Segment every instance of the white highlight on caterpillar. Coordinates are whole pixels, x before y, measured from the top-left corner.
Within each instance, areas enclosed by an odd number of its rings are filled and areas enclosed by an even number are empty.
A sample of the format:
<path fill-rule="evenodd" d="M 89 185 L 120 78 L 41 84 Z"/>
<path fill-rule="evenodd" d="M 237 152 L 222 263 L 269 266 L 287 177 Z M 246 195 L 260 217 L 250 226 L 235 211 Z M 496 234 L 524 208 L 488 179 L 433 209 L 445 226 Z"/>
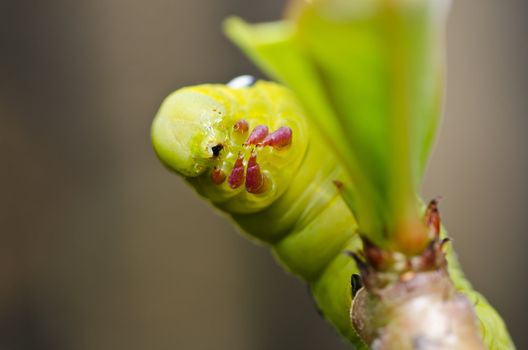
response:
<path fill-rule="evenodd" d="M 243 75 L 236 77 L 229 81 L 226 85 L 231 88 L 235 89 L 239 89 L 251 86 L 255 83 L 255 79 L 253 76 L 249 75 Z"/>

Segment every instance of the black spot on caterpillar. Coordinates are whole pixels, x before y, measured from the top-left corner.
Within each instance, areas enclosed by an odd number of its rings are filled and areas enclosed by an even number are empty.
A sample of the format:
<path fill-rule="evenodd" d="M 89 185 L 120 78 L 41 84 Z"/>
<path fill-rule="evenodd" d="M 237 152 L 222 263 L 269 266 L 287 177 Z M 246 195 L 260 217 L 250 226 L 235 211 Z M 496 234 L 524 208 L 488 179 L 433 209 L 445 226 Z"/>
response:
<path fill-rule="evenodd" d="M 213 146 L 211 149 L 214 157 L 218 157 L 220 153 L 220 152 L 223 148 L 224 147 L 220 144 L 216 144 L 218 145 Z"/>

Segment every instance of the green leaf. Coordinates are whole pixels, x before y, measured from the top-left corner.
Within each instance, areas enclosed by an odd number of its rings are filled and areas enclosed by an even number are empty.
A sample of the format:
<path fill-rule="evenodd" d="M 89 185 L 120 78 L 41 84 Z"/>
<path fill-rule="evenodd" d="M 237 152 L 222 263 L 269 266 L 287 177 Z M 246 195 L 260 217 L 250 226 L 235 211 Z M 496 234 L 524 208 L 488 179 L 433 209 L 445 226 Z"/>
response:
<path fill-rule="evenodd" d="M 324 133 L 353 180 L 355 188 L 348 182 L 343 191 L 354 194 L 344 198 L 354 198 L 354 203 L 349 203 L 357 216 L 362 230 L 367 236 L 382 246 L 396 243 L 399 249 L 410 251 L 421 249 L 424 243 L 419 232 L 419 206 L 414 195 L 420 186 L 440 115 L 443 90 L 443 36 L 448 0 L 378 0 L 364 1 L 335 0 L 317 1 L 300 3 L 291 18 L 275 23 L 248 25 L 238 19 L 229 19 L 226 23 L 226 32 L 262 69 L 294 90 L 310 116 Z"/>

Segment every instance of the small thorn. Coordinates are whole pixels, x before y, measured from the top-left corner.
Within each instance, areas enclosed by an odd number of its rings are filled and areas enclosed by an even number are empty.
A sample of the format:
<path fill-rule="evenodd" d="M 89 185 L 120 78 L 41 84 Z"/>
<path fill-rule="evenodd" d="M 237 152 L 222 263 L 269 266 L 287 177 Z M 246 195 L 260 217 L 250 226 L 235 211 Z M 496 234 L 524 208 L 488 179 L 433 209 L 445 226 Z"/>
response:
<path fill-rule="evenodd" d="M 425 215 L 425 220 L 426 224 L 430 229 L 433 237 L 438 237 L 440 233 L 441 227 L 441 221 L 439 212 L 438 207 L 438 199 L 434 198 L 436 199 L 431 200 L 427 207 Z"/>
<path fill-rule="evenodd" d="M 368 267 L 367 265 L 361 258 L 357 253 L 350 251 L 345 251 L 346 254 L 352 258 L 355 262 L 357 266 L 360 271 L 361 275 L 365 276 L 368 272 Z"/>
<path fill-rule="evenodd" d="M 368 263 L 376 269 L 377 269 L 386 261 L 386 257 L 382 250 L 369 240 L 365 237 L 363 237 L 364 251 L 365 257 Z"/>
<path fill-rule="evenodd" d="M 238 157 L 229 176 L 228 182 L 230 187 L 234 189 L 240 187 L 244 182 L 244 171 L 243 158 L 242 154 L 239 153 Z"/>
<path fill-rule="evenodd" d="M 219 185 L 223 183 L 225 181 L 226 177 L 226 175 L 223 170 L 217 167 L 214 167 L 211 173 L 211 180 L 215 185 Z"/>
<path fill-rule="evenodd" d="M 269 130 L 267 126 L 261 125 L 259 125 L 254 128 L 244 145 L 256 145 L 263 141 L 268 135 L 269 134 Z"/>
<path fill-rule="evenodd" d="M 288 146 L 292 141 L 292 132 L 291 128 L 285 127 L 281 127 L 270 134 L 263 140 L 259 146 L 271 146 L 277 148 Z"/>
<path fill-rule="evenodd" d="M 363 284 L 361 276 L 358 274 L 352 274 L 351 277 L 351 285 L 352 297 L 354 298 L 357 293 L 363 286 Z"/>
<path fill-rule="evenodd" d="M 422 254 L 420 258 L 421 262 L 421 267 L 424 268 L 430 268 L 436 266 L 436 259 L 437 253 L 436 248 L 437 250 L 436 240 L 432 240 L 428 245 L 424 252 Z"/>
<path fill-rule="evenodd" d="M 448 237 L 447 237 L 443 239 L 442 239 L 440 243 L 440 249 L 443 250 L 444 246 L 445 246 L 450 242 L 452 242 L 452 239 Z"/>
<path fill-rule="evenodd" d="M 261 193 L 265 191 L 265 179 L 256 160 L 257 154 L 253 151 L 248 161 L 246 175 L 246 183 L 245 181 L 246 190 L 250 193 L 256 194 Z"/>
<path fill-rule="evenodd" d="M 246 133 L 249 129 L 249 123 L 245 120 L 243 119 L 241 119 L 237 121 L 233 127 L 234 131 L 238 132 L 238 133 L 242 134 Z"/>

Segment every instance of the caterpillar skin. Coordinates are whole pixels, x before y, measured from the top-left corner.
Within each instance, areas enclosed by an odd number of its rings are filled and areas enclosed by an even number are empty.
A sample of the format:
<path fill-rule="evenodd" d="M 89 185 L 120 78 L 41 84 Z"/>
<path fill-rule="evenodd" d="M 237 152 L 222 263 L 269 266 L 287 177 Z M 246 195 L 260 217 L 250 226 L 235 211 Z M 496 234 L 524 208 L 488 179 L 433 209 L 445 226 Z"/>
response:
<path fill-rule="evenodd" d="M 343 252 L 360 250 L 361 246 L 355 219 L 342 199 L 333 181 L 345 181 L 343 171 L 315 127 L 309 123 L 297 101 L 289 90 L 275 83 L 259 81 L 251 87 L 233 88 L 223 85 L 202 85 L 180 89 L 168 96 L 161 106 L 152 124 L 152 142 L 158 157 L 170 169 L 181 175 L 202 196 L 231 217 L 242 230 L 252 238 L 269 245 L 275 258 L 288 271 L 307 282 L 317 305 L 326 319 L 359 349 L 366 348 L 351 325 L 349 313 L 352 301 L 351 275 L 358 273 L 357 265 Z M 489 349 L 508 349 L 513 347 L 501 318 L 482 296 L 473 290 L 461 271 L 452 250 L 448 247 L 449 272 L 457 288 L 473 301 L 480 322 L 483 338 Z"/>

